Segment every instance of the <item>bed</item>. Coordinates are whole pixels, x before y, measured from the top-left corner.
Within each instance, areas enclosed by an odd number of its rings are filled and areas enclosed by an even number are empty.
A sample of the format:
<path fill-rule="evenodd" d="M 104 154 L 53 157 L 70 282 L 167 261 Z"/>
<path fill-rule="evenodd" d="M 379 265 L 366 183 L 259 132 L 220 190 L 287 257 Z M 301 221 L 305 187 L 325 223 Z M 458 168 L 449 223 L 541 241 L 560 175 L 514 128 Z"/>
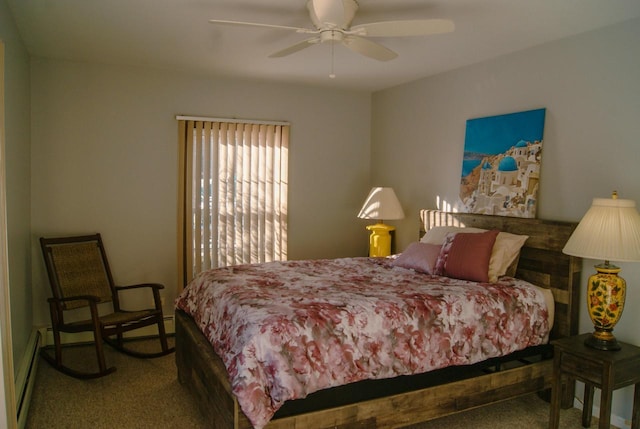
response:
<path fill-rule="evenodd" d="M 401 427 L 429 420 L 449 414 L 526 394 L 545 391 L 551 386 L 552 370 L 551 349 L 546 342 L 550 339 L 577 333 L 578 297 L 581 261 L 577 258 L 562 254 L 561 249 L 575 227 L 573 223 L 479 215 L 448 213 L 431 210 L 420 210 L 421 235 L 445 226 L 458 226 L 488 230 L 497 230 L 529 237 L 520 251 L 515 277 L 542 287 L 551 292 L 553 324 L 544 342 L 508 354 L 431 370 L 416 375 L 351 382 L 344 385 L 320 390 L 302 399 L 286 401 L 269 421 L 265 428 L 348 428 Z M 232 392 L 229 372 L 200 328 L 186 312 L 176 309 L 176 359 L 179 381 L 192 391 L 202 412 L 213 428 L 253 428 L 252 423 L 242 410 L 237 397 Z M 564 406 L 570 406 L 573 396 L 572 386 L 567 385 L 564 390 Z"/>

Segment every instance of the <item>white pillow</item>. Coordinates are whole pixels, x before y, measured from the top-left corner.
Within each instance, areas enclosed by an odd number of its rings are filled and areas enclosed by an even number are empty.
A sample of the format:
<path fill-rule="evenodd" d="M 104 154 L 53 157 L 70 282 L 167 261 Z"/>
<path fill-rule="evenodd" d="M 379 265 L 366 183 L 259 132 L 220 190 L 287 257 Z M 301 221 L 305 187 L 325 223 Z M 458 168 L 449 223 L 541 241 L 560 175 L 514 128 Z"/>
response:
<path fill-rule="evenodd" d="M 493 249 L 489 267 L 489 277 L 491 282 L 495 282 L 499 276 L 505 275 L 509 267 L 519 256 L 521 248 L 529 237 L 525 235 L 520 235 L 503 232 L 500 232 L 496 238 Z"/>
<path fill-rule="evenodd" d="M 500 276 L 504 275 L 509 267 L 516 259 L 519 255 L 521 248 L 529 236 L 524 235 L 520 235 L 503 232 L 499 232 L 493 247 L 488 269 L 489 277 L 489 282 L 496 282 Z M 448 233 L 454 232 L 475 233 L 485 232 L 488 230 L 470 227 L 439 226 L 434 227 L 427 231 L 420 241 L 423 243 L 442 245 Z"/>

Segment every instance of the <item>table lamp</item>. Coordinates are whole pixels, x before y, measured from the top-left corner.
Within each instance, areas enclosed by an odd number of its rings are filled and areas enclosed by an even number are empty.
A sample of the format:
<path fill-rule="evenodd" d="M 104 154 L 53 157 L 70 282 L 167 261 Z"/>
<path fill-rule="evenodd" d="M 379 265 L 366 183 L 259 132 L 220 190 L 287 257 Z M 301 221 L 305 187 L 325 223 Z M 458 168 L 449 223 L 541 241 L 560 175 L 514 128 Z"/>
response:
<path fill-rule="evenodd" d="M 383 220 L 392 220 L 404 218 L 404 213 L 402 208 L 394 191 L 391 187 L 373 187 L 366 199 L 364 204 L 358 215 L 358 218 L 379 220 L 377 224 L 369 225 L 365 228 L 371 232 L 369 240 L 369 256 L 374 257 L 380 257 L 389 256 L 391 252 L 391 237 L 389 232 L 394 230 L 395 228 L 389 225 L 384 224 Z"/>
<path fill-rule="evenodd" d="M 563 252 L 570 255 L 591 259 L 604 260 L 604 264 L 595 265 L 596 273 L 589 277 L 587 285 L 587 304 L 589 315 L 594 325 L 594 333 L 584 342 L 588 346 L 602 350 L 619 350 L 620 346 L 612 332 L 621 317 L 625 302 L 626 288 L 626 281 L 618 275 L 620 268 L 610 263 L 610 261 L 628 262 L 640 260 L 640 215 L 633 200 L 619 199 L 615 190 L 611 199 L 594 198 L 592 204 L 565 245 Z"/>

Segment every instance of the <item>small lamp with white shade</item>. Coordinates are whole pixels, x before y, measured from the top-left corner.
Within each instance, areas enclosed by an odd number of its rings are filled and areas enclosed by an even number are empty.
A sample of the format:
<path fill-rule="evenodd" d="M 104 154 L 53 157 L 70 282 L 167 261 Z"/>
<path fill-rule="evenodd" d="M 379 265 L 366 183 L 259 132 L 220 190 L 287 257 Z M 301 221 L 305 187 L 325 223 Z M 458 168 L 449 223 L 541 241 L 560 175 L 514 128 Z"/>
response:
<path fill-rule="evenodd" d="M 620 319 L 625 304 L 626 288 L 626 281 L 618 275 L 620 268 L 610 263 L 610 261 L 626 262 L 640 261 L 640 215 L 636 209 L 634 200 L 619 199 L 615 190 L 611 199 L 594 198 L 591 208 L 586 213 L 565 245 L 563 253 L 589 259 L 604 260 L 604 264 L 595 265 L 597 273 L 589 277 L 587 285 L 587 303 L 589 314 L 595 329 L 591 336 L 585 341 L 585 345 L 602 350 L 619 350 L 620 346 L 612 332 L 614 327 Z"/>
<path fill-rule="evenodd" d="M 399 201 L 394 191 L 391 187 L 373 187 L 366 199 L 364 204 L 358 215 L 358 218 L 380 220 L 375 224 L 365 227 L 371 232 L 370 237 L 369 256 L 376 257 L 380 257 L 389 256 L 391 252 L 391 237 L 389 232 L 396 229 L 392 226 L 383 223 L 384 220 L 395 220 L 404 218 L 404 213 Z"/>

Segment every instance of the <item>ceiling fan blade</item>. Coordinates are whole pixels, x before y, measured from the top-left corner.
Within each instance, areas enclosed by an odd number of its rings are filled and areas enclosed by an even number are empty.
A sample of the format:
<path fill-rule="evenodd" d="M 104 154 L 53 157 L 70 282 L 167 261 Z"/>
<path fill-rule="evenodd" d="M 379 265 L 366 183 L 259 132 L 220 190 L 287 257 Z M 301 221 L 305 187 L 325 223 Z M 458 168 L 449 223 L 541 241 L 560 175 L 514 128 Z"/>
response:
<path fill-rule="evenodd" d="M 302 41 L 282 50 L 276 52 L 269 55 L 269 58 L 277 58 L 286 56 L 294 53 L 304 49 L 320 42 L 320 37 L 314 37 Z"/>
<path fill-rule="evenodd" d="M 343 18 L 345 14 L 344 4 L 342 0 L 310 0 L 311 9 L 322 26 L 326 25 L 339 27 L 343 22 Z"/>
<path fill-rule="evenodd" d="M 376 37 L 394 37 L 417 36 L 446 33 L 454 31 L 455 27 L 453 21 L 444 19 L 426 19 L 424 20 L 409 20 L 387 21 L 357 25 L 352 27 L 351 31 L 361 36 Z"/>
<path fill-rule="evenodd" d="M 243 26 L 260 27 L 277 29 L 290 30 L 295 31 L 299 33 L 317 33 L 317 31 L 305 28 L 288 26 L 268 24 L 236 21 L 224 20 L 210 19 L 209 22 L 214 24 L 218 24 L 238 26 Z"/>
<path fill-rule="evenodd" d="M 377 43 L 364 38 L 352 35 L 345 38 L 343 42 L 344 45 L 353 51 L 368 57 L 381 61 L 388 61 L 397 57 L 397 53 Z"/>

